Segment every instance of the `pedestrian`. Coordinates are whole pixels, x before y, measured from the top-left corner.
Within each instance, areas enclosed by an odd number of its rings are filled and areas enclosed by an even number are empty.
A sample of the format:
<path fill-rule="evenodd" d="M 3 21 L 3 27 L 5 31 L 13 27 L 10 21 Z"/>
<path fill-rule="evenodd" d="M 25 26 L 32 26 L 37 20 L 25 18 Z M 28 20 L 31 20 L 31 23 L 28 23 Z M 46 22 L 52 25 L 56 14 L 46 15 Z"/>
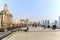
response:
<path fill-rule="evenodd" d="M 46 29 L 46 25 L 42 26 L 45 28 L 43 29 Z"/>
<path fill-rule="evenodd" d="M 48 25 L 48 30 L 50 27 L 50 25 Z"/>
<path fill-rule="evenodd" d="M 36 23 L 35 25 L 35 29 L 37 27 Z"/>
<path fill-rule="evenodd" d="M 53 30 L 57 29 L 56 28 L 56 25 L 53 25 Z"/>
<path fill-rule="evenodd" d="M 27 29 L 23 31 L 27 32 L 29 30 L 29 26 L 27 25 L 26 24 Z"/>

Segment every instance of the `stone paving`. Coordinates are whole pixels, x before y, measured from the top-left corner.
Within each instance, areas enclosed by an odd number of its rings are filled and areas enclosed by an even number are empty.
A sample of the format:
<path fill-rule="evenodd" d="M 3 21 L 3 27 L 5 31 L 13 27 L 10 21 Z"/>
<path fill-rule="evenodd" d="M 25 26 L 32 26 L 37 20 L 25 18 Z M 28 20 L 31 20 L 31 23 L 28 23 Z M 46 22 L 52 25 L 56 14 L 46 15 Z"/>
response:
<path fill-rule="evenodd" d="M 11 35 L 8 36 L 10 37 L 7 37 L 1 40 L 60 40 L 60 29 L 52 30 L 52 29 L 44 29 L 40 27 L 36 27 L 38 28 L 31 28 L 30 27 L 29 32 L 19 31 L 16 32 L 11 34 Z M 51 30 L 53 31 L 51 32 L 50 30 Z M 41 29 L 40 30 L 40 28 L 41 28 Z M 42 30 L 42 31 L 41 32 L 41 30 Z M 45 30 L 45 31 L 44 32 L 44 30 Z M 48 31 L 47 32 L 47 30 L 48 30 Z"/>
<path fill-rule="evenodd" d="M 1 35 L 5 32 L 0 32 L 0 36 Z"/>

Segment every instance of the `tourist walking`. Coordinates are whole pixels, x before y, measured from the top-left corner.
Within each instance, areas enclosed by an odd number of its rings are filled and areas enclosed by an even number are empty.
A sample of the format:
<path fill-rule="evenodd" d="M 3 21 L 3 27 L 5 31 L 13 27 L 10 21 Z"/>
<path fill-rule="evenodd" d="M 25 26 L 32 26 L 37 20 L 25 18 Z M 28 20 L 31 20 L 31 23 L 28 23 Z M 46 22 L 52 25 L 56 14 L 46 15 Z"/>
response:
<path fill-rule="evenodd" d="M 29 26 L 27 25 L 26 24 L 27 29 L 23 31 L 27 32 L 29 30 Z"/>
<path fill-rule="evenodd" d="M 57 29 L 56 28 L 56 25 L 53 25 L 53 30 Z"/>
<path fill-rule="evenodd" d="M 50 27 L 50 25 L 48 25 L 48 30 Z"/>

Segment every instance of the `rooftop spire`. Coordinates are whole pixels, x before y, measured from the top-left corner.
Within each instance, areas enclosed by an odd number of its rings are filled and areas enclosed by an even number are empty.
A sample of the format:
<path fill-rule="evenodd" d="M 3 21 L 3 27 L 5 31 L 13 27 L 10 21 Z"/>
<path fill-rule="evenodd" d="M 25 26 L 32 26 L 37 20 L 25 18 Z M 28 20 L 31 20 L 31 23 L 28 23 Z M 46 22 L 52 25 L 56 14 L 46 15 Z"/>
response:
<path fill-rule="evenodd" d="M 4 9 L 2 10 L 7 11 L 8 11 L 8 7 L 6 3 L 4 5 Z"/>

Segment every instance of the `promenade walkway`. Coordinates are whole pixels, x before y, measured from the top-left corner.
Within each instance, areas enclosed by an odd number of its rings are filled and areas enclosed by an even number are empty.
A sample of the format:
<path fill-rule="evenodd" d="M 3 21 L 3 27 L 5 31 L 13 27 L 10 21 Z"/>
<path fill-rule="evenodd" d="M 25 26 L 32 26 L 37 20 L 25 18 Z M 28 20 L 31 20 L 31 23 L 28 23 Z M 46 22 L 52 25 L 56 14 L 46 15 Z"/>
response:
<path fill-rule="evenodd" d="M 29 32 L 19 31 L 13 33 L 7 37 L 1 40 L 60 40 L 60 29 L 53 30 L 51 29 L 43 29 L 42 27 L 38 27 L 36 28 L 31 28 L 30 27 Z M 41 29 L 40 30 L 40 28 L 41 28 Z"/>

